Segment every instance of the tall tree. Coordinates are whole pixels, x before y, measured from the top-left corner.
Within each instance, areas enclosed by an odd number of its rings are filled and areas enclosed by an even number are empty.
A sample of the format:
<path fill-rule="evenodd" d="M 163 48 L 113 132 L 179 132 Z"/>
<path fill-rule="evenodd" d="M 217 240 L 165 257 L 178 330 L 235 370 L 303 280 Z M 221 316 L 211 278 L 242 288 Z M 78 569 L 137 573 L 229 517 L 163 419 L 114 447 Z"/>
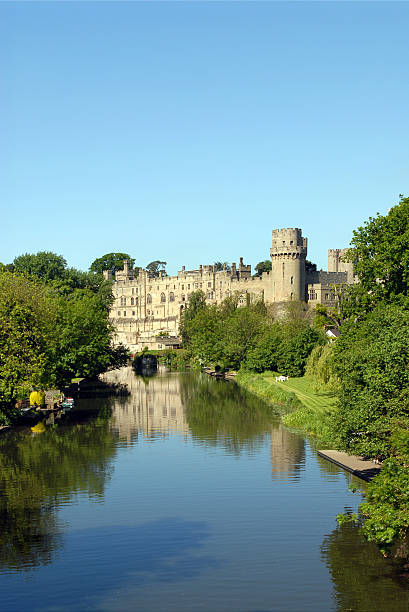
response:
<path fill-rule="evenodd" d="M 64 277 L 67 263 L 63 256 L 47 251 L 42 251 L 35 254 L 26 253 L 15 258 L 13 262 L 14 270 L 19 273 L 24 273 L 36 276 L 46 282 L 47 282 Z"/>
<path fill-rule="evenodd" d="M 343 307 L 347 315 L 361 315 L 375 307 L 380 301 L 393 302 L 401 302 L 409 293 L 409 198 L 400 197 L 400 202 L 389 210 L 388 214 L 384 216 L 378 215 L 374 218 L 370 218 L 364 225 L 353 232 L 352 247 L 346 256 L 348 260 L 354 262 L 355 271 L 359 279 L 358 283 L 349 287 L 346 292 L 347 299 L 344 303 Z"/>
<path fill-rule="evenodd" d="M 166 276 L 166 272 L 165 267 L 167 262 L 158 260 L 157 260 L 150 262 L 146 267 L 147 272 L 148 272 L 151 277 L 157 277 L 162 276 L 160 277 Z"/>
<path fill-rule="evenodd" d="M 115 272 L 123 269 L 123 262 L 126 258 L 129 262 L 130 268 L 134 267 L 135 259 L 131 258 L 127 253 L 122 253 L 115 252 L 106 254 L 99 258 L 95 259 L 92 263 L 90 267 L 90 272 L 102 274 L 103 272 L 107 270 Z"/>
<path fill-rule="evenodd" d="M 266 260 L 264 261 L 260 261 L 255 267 L 256 272 L 254 276 L 259 277 L 261 277 L 264 272 L 270 272 L 272 268 L 272 264 L 271 260 Z"/>

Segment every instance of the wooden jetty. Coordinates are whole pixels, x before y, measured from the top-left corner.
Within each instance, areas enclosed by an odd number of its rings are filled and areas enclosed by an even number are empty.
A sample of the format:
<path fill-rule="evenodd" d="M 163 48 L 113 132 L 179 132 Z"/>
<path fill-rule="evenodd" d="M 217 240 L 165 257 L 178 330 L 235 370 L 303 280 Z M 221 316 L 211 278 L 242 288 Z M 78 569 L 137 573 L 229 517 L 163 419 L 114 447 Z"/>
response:
<path fill-rule="evenodd" d="M 371 461 L 364 460 L 362 457 L 352 455 L 348 455 L 344 452 L 333 450 L 318 450 L 318 455 L 342 468 L 356 476 L 368 482 L 375 476 L 378 474 L 381 468 L 381 464 L 376 464 Z"/>

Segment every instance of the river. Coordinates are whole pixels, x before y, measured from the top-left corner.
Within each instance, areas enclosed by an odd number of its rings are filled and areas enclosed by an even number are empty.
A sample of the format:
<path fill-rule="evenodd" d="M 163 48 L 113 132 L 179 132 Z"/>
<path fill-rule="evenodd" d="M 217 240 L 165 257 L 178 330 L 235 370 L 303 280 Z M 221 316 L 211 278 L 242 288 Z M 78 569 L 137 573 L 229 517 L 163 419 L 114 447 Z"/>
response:
<path fill-rule="evenodd" d="M 383 559 L 374 546 L 364 542 L 353 525 L 337 526 L 335 514 L 357 509 L 362 497 L 347 488 L 352 481 L 363 490 L 364 484 L 319 457 L 306 439 L 282 427 L 273 410 L 231 382 L 217 381 L 200 374 L 163 372 L 145 379 L 125 369 L 110 374 L 111 380 L 127 383 L 132 393 L 127 397 L 78 401 L 78 409 L 40 435 L 32 434 L 28 426 L 0 435 L 0 573 L 1 611 L 62 611 L 235 612 L 310 611 L 398 612 L 409 610 L 409 589 L 390 561 Z"/>

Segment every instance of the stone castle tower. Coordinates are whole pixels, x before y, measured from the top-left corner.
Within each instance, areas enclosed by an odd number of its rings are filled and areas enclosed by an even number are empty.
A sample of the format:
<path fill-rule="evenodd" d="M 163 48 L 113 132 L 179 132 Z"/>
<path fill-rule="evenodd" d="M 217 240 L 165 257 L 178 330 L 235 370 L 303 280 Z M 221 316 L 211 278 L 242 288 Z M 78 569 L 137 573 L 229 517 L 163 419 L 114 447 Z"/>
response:
<path fill-rule="evenodd" d="M 354 265 L 352 262 L 344 261 L 343 259 L 349 249 L 343 248 L 345 249 L 328 249 L 328 272 L 343 272 L 347 274 L 347 283 L 354 283 Z"/>
<path fill-rule="evenodd" d="M 289 300 L 293 300 L 302 301 L 306 300 L 306 274 L 305 263 L 307 252 L 307 239 L 303 237 L 301 229 L 297 228 L 288 228 L 284 229 L 275 229 L 272 233 L 272 247 L 270 251 L 272 263 L 272 269 L 271 274 L 273 282 L 273 301 L 277 302 Z"/>

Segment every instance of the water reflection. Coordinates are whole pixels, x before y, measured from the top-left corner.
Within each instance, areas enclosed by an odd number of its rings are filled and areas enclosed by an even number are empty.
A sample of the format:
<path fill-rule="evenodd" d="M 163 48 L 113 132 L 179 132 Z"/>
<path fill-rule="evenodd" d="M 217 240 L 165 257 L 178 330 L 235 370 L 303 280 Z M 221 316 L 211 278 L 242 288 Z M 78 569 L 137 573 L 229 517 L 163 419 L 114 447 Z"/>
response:
<path fill-rule="evenodd" d="M 115 453 L 115 443 L 106 418 L 100 417 L 90 423 L 78 422 L 72 425 L 52 426 L 38 437 L 27 430 L 11 432 L 0 437 L 0 566 L 9 571 L 34 568 L 51 562 L 54 554 L 62 545 L 62 528 L 57 519 L 56 510 L 62 504 L 69 503 L 76 494 L 86 492 L 93 500 L 99 500 L 103 497 L 106 480 L 110 477 L 112 459 Z"/>
<path fill-rule="evenodd" d="M 181 375 L 165 373 L 150 377 L 137 376 L 130 367 L 108 373 L 105 378 L 112 382 L 126 384 L 131 392 L 130 396 L 126 398 L 117 398 L 112 401 L 112 415 L 111 426 L 118 436 L 129 444 L 137 438 L 139 431 L 147 439 L 153 440 L 158 437 L 162 437 L 171 430 L 186 434 L 189 430 L 181 395 Z"/>
<path fill-rule="evenodd" d="M 271 456 L 272 478 L 286 479 L 290 477 L 295 478 L 300 478 L 300 471 L 304 468 L 305 462 L 305 442 L 304 438 L 289 431 L 280 425 L 271 429 Z"/>
<path fill-rule="evenodd" d="M 341 612 L 355 611 L 364 612 L 383 611 L 404 612 L 409 611 L 409 592 L 406 578 L 399 579 L 398 569 L 393 561 L 384 559 L 376 546 L 365 541 L 359 533 L 357 526 L 347 523 L 342 526 L 338 526 L 331 534 L 326 537 L 321 547 L 322 555 L 331 573 L 336 603 L 336 611 Z"/>

